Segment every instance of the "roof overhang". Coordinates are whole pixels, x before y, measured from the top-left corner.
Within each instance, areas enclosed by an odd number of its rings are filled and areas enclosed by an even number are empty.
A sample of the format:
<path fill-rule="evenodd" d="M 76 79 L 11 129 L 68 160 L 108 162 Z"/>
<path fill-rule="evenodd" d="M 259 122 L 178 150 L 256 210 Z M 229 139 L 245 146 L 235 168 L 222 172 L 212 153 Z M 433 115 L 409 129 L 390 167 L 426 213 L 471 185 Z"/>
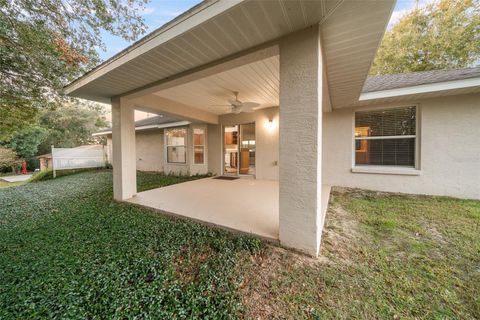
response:
<path fill-rule="evenodd" d="M 192 122 L 186 121 L 179 121 L 175 122 L 167 123 L 155 125 L 150 125 L 135 127 L 135 131 L 151 130 L 158 129 L 174 127 L 185 126 L 190 124 Z M 92 134 L 92 136 L 101 136 L 110 135 L 112 134 L 112 130 L 108 130 L 108 131 L 97 132 Z"/>
<path fill-rule="evenodd" d="M 360 95 L 359 104 L 382 102 L 389 102 L 402 101 L 414 99 L 422 99 L 441 96 L 467 94 L 480 92 L 480 78 L 470 78 L 467 79 L 448 81 L 404 87 L 378 91 L 369 92 L 365 92 Z"/>
<path fill-rule="evenodd" d="M 203 2 L 118 54 L 65 87 L 65 92 L 69 95 L 91 100 L 110 103 L 112 97 L 124 96 L 155 83 L 168 81 L 218 61 L 226 61 L 231 58 L 236 58 L 243 53 L 249 54 L 256 48 L 264 49 L 266 45 L 272 46 L 281 38 L 297 31 L 320 24 L 325 67 L 331 102 L 334 107 L 352 104 L 357 101 L 394 6 L 396 0 L 366 1 L 324 0 L 320 1 L 286 1 L 282 0 L 262 1 L 236 0 L 209 0 Z"/>

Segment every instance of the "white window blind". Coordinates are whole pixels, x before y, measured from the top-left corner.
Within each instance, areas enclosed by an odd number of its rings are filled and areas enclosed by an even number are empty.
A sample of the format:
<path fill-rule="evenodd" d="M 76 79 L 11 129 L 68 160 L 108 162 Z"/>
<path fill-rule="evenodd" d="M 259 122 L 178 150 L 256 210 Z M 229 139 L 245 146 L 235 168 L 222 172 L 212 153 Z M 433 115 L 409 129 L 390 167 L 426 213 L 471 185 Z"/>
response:
<path fill-rule="evenodd" d="M 380 110 L 355 112 L 355 165 L 383 165 L 415 167 L 416 135 L 416 106 L 404 107 Z"/>

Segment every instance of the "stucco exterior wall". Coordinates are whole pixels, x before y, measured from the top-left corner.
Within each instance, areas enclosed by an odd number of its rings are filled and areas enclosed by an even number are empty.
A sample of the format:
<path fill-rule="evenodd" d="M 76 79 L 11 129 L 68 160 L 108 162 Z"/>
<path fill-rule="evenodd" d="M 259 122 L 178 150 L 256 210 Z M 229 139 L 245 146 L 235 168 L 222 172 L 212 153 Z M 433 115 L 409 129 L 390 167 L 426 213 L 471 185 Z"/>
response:
<path fill-rule="evenodd" d="M 136 169 L 142 171 L 164 171 L 164 141 L 163 130 L 150 130 L 148 131 L 138 131 L 135 133 L 136 153 Z M 113 166 L 112 147 L 112 138 L 110 134 L 107 138 L 107 154 L 108 160 Z"/>
<path fill-rule="evenodd" d="M 361 173 L 352 173 L 353 158 L 354 110 L 365 109 L 371 109 L 371 107 L 335 111 L 324 114 L 323 125 L 323 175 L 325 184 L 336 186 L 356 187 L 375 190 L 418 194 L 443 195 L 464 198 L 480 199 L 480 94 L 471 94 L 467 95 L 444 97 L 418 101 L 414 103 L 402 103 L 401 105 L 416 105 L 419 109 L 419 116 L 417 136 L 420 140 L 419 175 L 404 175 Z M 388 106 L 398 106 L 398 104 L 378 105 L 372 108 L 382 108 Z"/>
<path fill-rule="evenodd" d="M 136 160 L 137 170 L 144 171 L 163 171 L 164 167 L 163 165 L 164 151 L 164 143 L 163 130 L 147 130 L 143 131 L 136 131 Z"/>
<path fill-rule="evenodd" d="M 215 127 L 219 127 L 211 131 L 215 136 L 211 138 L 215 144 L 220 145 L 220 148 L 213 148 L 211 152 L 210 159 L 216 159 L 211 171 L 217 173 L 221 173 L 222 146 L 222 133 L 221 126 L 229 126 L 239 124 L 255 123 L 256 146 L 255 163 L 255 175 L 257 179 L 274 180 L 279 180 L 279 168 L 278 164 L 279 158 L 279 111 L 278 107 L 259 109 L 252 113 L 229 114 L 220 116 L 219 119 L 220 125 Z M 269 120 L 273 120 L 273 127 L 269 128 L 268 124 Z"/>

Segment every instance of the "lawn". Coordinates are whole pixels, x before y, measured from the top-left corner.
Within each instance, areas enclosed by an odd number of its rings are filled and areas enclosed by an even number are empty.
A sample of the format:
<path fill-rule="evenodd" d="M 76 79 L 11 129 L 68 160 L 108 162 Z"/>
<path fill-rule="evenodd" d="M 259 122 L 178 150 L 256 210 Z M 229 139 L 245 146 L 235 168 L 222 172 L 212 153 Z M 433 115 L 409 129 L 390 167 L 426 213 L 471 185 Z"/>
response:
<path fill-rule="evenodd" d="M 19 186 L 23 184 L 25 184 L 25 182 L 8 182 L 0 179 L 0 189 L 3 188 L 14 187 Z"/>
<path fill-rule="evenodd" d="M 421 197 L 338 189 L 332 194 L 320 259 L 312 259 L 249 237 L 237 235 L 166 216 L 138 207 L 112 201 L 111 170 L 80 173 L 55 179 L 0 190 L 0 319 L 53 318 L 83 319 L 90 318 L 220 319 L 225 318 L 305 318 L 468 319 L 480 318 L 480 202 L 438 197 Z M 138 175 L 138 189 L 143 190 L 184 181 L 189 178 L 142 173 Z"/>

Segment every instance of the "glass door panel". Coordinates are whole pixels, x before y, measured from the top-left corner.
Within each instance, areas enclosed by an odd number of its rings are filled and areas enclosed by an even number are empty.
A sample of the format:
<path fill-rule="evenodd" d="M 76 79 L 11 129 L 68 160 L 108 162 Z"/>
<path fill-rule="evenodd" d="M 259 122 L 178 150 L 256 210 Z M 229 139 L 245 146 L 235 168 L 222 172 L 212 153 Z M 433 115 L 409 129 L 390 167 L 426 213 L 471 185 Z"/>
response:
<path fill-rule="evenodd" d="M 238 143 L 239 137 L 238 126 L 237 125 L 233 126 L 225 126 L 224 129 L 224 161 L 224 175 L 238 175 L 238 167 L 239 162 L 238 157 Z"/>
<path fill-rule="evenodd" d="M 243 175 L 255 175 L 255 156 L 256 150 L 255 127 L 255 123 L 251 123 L 249 124 L 244 124 L 240 125 L 240 138 L 241 142 L 239 146 L 239 173 Z"/>

